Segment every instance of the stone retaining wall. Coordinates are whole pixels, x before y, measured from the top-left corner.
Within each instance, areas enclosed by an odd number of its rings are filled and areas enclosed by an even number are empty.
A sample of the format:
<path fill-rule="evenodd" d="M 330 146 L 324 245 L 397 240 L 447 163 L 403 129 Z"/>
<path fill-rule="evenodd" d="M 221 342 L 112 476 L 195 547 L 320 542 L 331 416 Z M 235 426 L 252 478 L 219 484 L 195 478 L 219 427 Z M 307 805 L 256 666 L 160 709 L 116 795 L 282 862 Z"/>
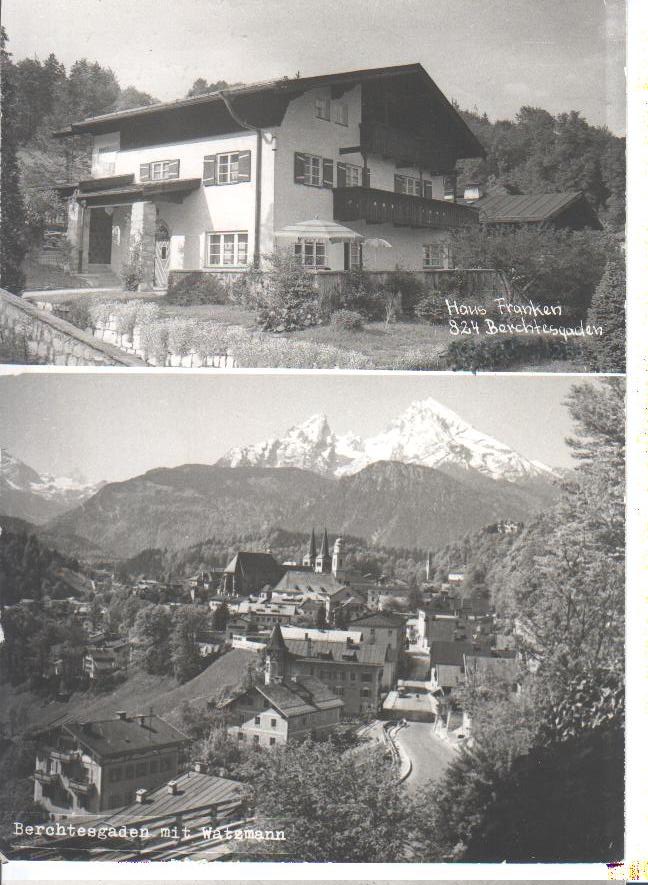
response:
<path fill-rule="evenodd" d="M 49 312 L 41 310 L 34 305 L 0 288 L 0 335 L 8 335 L 25 345 L 27 361 L 31 363 L 64 366 L 118 366 L 142 367 L 147 364 L 138 356 L 125 352 L 114 344 L 101 340 L 79 329 Z"/>

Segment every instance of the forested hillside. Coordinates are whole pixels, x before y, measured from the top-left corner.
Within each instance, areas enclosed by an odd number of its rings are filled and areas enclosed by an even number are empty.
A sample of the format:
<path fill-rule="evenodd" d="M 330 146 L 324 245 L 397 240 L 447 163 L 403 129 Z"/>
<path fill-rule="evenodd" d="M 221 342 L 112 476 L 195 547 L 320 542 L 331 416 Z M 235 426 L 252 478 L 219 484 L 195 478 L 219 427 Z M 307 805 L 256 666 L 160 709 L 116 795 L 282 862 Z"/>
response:
<path fill-rule="evenodd" d="M 488 116 L 477 111 L 461 110 L 462 116 L 485 148 L 487 156 L 481 160 L 462 161 L 460 165 L 459 190 L 470 181 L 489 187 L 501 185 L 520 193 L 544 193 L 562 191 L 582 191 L 597 211 L 603 222 L 612 227 L 622 226 L 625 215 L 625 139 L 615 136 L 605 127 L 592 126 L 576 111 L 554 115 L 539 107 L 523 106 L 513 120 L 491 121 Z"/>

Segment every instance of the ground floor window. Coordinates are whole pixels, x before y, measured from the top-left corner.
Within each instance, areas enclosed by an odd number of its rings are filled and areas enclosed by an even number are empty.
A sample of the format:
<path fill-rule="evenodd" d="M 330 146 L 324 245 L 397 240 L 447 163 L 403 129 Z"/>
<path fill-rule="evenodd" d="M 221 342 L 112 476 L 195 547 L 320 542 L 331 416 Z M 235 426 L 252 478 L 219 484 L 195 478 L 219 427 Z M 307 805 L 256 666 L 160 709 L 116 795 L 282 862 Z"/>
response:
<path fill-rule="evenodd" d="M 449 245 L 442 243 L 433 243 L 423 245 L 423 268 L 445 268 L 449 266 L 450 262 L 450 258 Z"/>
<path fill-rule="evenodd" d="M 207 236 L 206 263 L 207 267 L 215 267 L 241 265 L 247 264 L 248 248 L 248 232 L 209 232 Z"/>
<path fill-rule="evenodd" d="M 325 241 L 313 240 L 304 240 L 294 244 L 294 255 L 297 261 L 307 267 L 327 267 L 326 245 Z"/>
<path fill-rule="evenodd" d="M 344 250 L 345 270 L 358 269 L 362 269 L 363 265 L 363 250 L 362 243 L 354 242 L 344 243 Z"/>

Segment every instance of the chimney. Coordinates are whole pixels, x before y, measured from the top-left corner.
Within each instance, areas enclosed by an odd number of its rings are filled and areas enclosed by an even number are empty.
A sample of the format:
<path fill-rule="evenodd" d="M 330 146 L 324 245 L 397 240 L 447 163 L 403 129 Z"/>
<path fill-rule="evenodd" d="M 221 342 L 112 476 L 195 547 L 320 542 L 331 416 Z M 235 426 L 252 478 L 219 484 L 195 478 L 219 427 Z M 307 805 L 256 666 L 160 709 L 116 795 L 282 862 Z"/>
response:
<path fill-rule="evenodd" d="M 140 804 L 145 802 L 148 794 L 148 790 L 144 788 L 140 788 L 135 791 L 136 802 Z"/>
<path fill-rule="evenodd" d="M 137 716 L 140 726 L 144 726 L 145 725 L 146 717 L 144 714 L 138 714 Z"/>
<path fill-rule="evenodd" d="M 167 783 L 167 788 L 168 794 L 173 795 L 177 795 L 178 790 L 178 786 L 176 780 L 172 780 Z"/>
<path fill-rule="evenodd" d="M 195 772 L 200 773 L 207 774 L 207 763 L 200 761 L 195 761 L 193 767 Z"/>
<path fill-rule="evenodd" d="M 470 183 L 465 186 L 464 193 L 464 201 L 469 202 L 475 201 L 480 199 L 483 195 L 479 184 L 474 183 Z"/>
<path fill-rule="evenodd" d="M 126 720 L 127 716 L 126 711 L 116 711 L 117 718 L 120 720 Z"/>

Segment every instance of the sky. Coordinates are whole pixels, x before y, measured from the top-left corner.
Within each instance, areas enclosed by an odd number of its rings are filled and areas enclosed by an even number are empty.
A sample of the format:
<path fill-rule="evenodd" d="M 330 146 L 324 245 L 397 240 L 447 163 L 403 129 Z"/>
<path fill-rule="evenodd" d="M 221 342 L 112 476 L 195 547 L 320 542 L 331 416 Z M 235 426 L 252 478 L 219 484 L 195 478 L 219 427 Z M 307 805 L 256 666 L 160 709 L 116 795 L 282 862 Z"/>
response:
<path fill-rule="evenodd" d="M 113 370 L 109 373 L 60 373 L 26 372 L 0 377 L 0 445 L 37 470 L 57 476 L 81 475 L 88 482 L 123 480 L 152 468 L 190 463 L 213 463 L 232 447 L 254 443 L 277 436 L 316 413 L 325 413 L 334 432 L 352 431 L 363 437 L 378 433 L 414 401 L 432 397 L 480 430 L 527 456 L 559 468 L 572 463 L 563 438 L 574 430 L 563 401 L 576 378 L 557 375 L 500 375 L 356 374 L 136 373 Z"/>
<path fill-rule="evenodd" d="M 306 75 L 420 61 L 447 97 L 456 99 L 462 107 L 486 112 L 493 119 L 511 118 L 523 104 L 542 107 L 553 113 L 578 109 L 592 124 L 605 125 L 618 134 L 625 132 L 625 0 L 341 0 L 77 0 L 3 0 L 3 18 L 14 59 L 35 55 L 43 59 L 52 51 L 68 67 L 82 55 L 113 68 L 122 86 L 132 85 L 164 101 L 183 97 L 196 78 L 249 82 L 299 73 Z"/>

